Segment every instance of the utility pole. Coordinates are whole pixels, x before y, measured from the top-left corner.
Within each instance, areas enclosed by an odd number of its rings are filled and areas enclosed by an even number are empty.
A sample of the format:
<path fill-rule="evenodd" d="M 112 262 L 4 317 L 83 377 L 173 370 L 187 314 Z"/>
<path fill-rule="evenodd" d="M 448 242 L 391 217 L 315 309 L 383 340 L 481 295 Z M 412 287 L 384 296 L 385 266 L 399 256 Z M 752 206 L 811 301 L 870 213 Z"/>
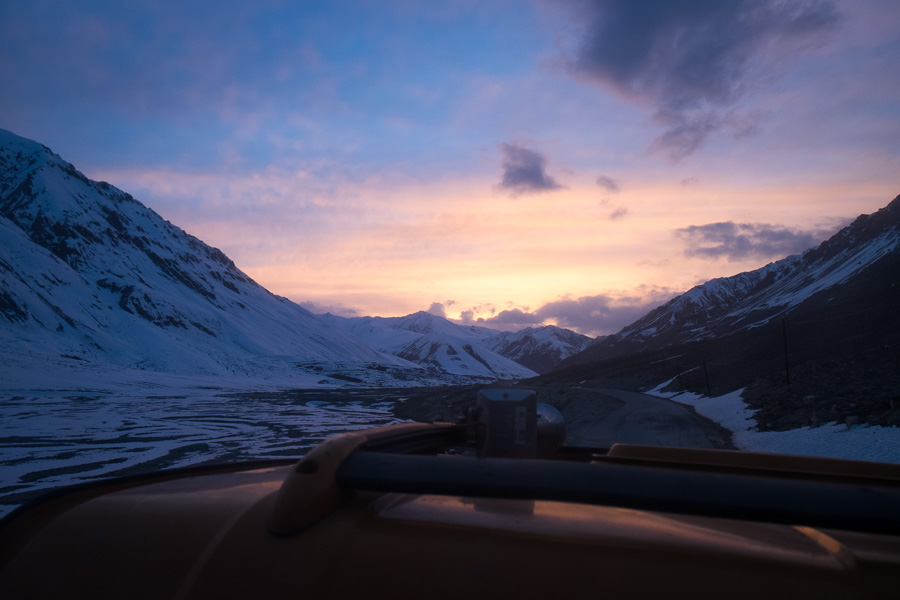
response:
<path fill-rule="evenodd" d="M 705 358 L 702 361 L 707 390 L 707 396 L 712 398 L 711 389 L 708 373 L 707 364 Z"/>
<path fill-rule="evenodd" d="M 788 343 L 787 338 L 786 319 L 782 318 L 783 339 L 784 351 L 784 358 L 785 368 L 786 382 L 787 386 L 790 386 L 789 359 L 788 361 Z"/>

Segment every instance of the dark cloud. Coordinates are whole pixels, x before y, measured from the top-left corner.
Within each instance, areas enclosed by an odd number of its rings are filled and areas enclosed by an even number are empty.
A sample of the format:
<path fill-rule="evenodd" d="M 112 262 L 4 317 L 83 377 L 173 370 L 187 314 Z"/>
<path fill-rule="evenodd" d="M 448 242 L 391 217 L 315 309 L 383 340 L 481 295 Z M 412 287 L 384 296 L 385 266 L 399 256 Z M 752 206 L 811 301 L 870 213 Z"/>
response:
<path fill-rule="evenodd" d="M 545 320 L 553 320 L 560 326 L 591 335 L 605 335 L 614 333 L 636 320 L 660 304 L 671 298 L 674 294 L 667 290 L 654 290 L 646 297 L 619 297 L 607 295 L 586 296 L 575 299 L 566 298 L 546 304 L 535 312 Z"/>
<path fill-rule="evenodd" d="M 579 45 L 575 49 L 569 65 L 578 76 L 609 86 L 626 97 L 648 104 L 656 110 L 655 119 L 667 128 L 653 146 L 676 160 L 694 152 L 716 131 L 726 129 L 738 137 L 752 133 L 756 122 L 732 110 L 737 101 L 755 84 L 757 73 L 770 72 L 776 63 L 817 41 L 839 21 L 838 15 L 831 0 L 798 0 L 790 2 L 775 0 L 641 0 L 571 0 L 585 29 Z"/>
<path fill-rule="evenodd" d="M 654 308 L 673 298 L 676 292 L 662 288 L 641 288 L 641 297 L 627 297 L 608 295 L 587 296 L 578 298 L 564 298 L 544 305 L 532 312 L 528 309 L 516 308 L 504 310 L 489 318 L 472 319 L 472 312 L 463 313 L 461 321 L 464 324 L 473 324 L 505 330 L 516 331 L 529 327 L 536 327 L 551 322 L 563 327 L 591 336 L 606 335 L 614 333 L 641 317 Z"/>
<path fill-rule="evenodd" d="M 615 210 L 609 215 L 609 219 L 614 221 L 620 219 L 624 217 L 628 214 L 628 209 L 625 207 L 620 207 Z"/>
<path fill-rule="evenodd" d="M 520 328 L 543 324 L 544 319 L 540 316 L 536 314 L 527 312 L 519 308 L 500 311 L 497 315 L 484 321 L 490 326 L 508 326 L 513 325 Z"/>
<path fill-rule="evenodd" d="M 607 191 L 611 193 L 618 193 L 621 189 L 619 183 L 613 179 L 604 175 L 600 175 L 596 181 L 597 185 L 603 188 Z"/>
<path fill-rule="evenodd" d="M 684 240 L 686 245 L 685 256 L 715 259 L 723 258 L 736 261 L 751 258 L 778 258 L 800 253 L 818 244 L 832 232 L 819 230 L 811 231 L 800 231 L 781 226 L 762 224 L 740 224 L 729 221 L 702 225 L 696 225 L 676 230 L 675 235 Z"/>
<path fill-rule="evenodd" d="M 546 159 L 536 151 L 510 144 L 502 143 L 501 148 L 503 155 L 503 176 L 499 188 L 511 192 L 513 196 L 530 193 L 536 193 L 561 189 L 565 187 L 558 183 L 546 173 Z"/>

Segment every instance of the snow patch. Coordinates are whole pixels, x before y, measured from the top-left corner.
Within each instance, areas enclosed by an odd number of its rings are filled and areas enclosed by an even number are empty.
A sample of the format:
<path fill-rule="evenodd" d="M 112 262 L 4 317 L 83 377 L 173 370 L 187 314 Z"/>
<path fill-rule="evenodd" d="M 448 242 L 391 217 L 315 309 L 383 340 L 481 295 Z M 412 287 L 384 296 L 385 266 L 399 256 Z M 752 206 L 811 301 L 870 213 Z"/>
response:
<path fill-rule="evenodd" d="M 849 428 L 845 424 L 829 423 L 816 428 L 808 427 L 786 431 L 760 431 L 756 428 L 752 411 L 741 398 L 742 389 L 717 397 L 708 397 L 689 392 L 671 393 L 659 391 L 669 384 L 670 380 L 645 393 L 691 406 L 700 414 L 718 423 L 732 432 L 732 441 L 738 449 L 748 451 L 802 455 L 890 463 L 900 463 L 900 427 L 869 426 L 865 424 L 855 425 Z"/>

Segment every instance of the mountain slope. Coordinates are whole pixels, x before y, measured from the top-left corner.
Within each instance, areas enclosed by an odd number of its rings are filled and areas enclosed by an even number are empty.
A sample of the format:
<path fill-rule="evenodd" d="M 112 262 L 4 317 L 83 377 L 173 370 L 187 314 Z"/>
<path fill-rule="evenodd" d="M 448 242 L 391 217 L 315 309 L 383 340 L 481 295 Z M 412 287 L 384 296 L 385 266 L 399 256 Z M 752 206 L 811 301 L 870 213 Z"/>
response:
<path fill-rule="evenodd" d="M 655 309 L 614 335 L 598 341 L 542 380 L 559 385 L 590 381 L 595 385 L 647 390 L 667 381 L 669 391 L 687 390 L 713 397 L 745 387 L 743 397 L 754 409 L 761 429 L 787 429 L 829 421 L 900 425 L 900 200 L 900 196 L 878 212 L 862 216 L 817 247 L 754 271 L 707 282 Z"/>
<path fill-rule="evenodd" d="M 791 256 L 754 271 L 712 280 L 696 287 L 662 305 L 615 334 L 599 340 L 572 363 L 610 358 L 640 351 L 655 350 L 674 345 L 722 337 L 759 327 L 790 314 L 796 308 L 816 295 L 843 285 L 880 260 L 900 251 L 900 195 L 886 207 L 871 215 L 863 215 L 820 245 L 797 256 Z"/>
<path fill-rule="evenodd" d="M 516 332 L 500 332 L 484 340 L 490 349 L 525 366 L 538 373 L 546 373 L 556 367 L 565 359 L 583 350 L 592 342 L 591 338 L 566 329 L 549 325 L 537 328 L 529 328 Z"/>
<path fill-rule="evenodd" d="M 514 378 L 529 377 L 549 371 L 564 359 L 584 349 L 593 339 L 572 331 L 553 326 L 525 329 L 518 332 L 507 332 L 479 326 L 456 324 L 445 318 L 421 311 L 404 317 L 383 318 L 379 317 L 344 318 L 331 315 L 321 315 L 326 322 L 343 329 L 374 347 L 423 366 L 460 375 L 474 375 L 479 377 Z"/>
<path fill-rule="evenodd" d="M 537 374 L 521 364 L 494 351 L 485 341 L 502 332 L 486 328 L 454 324 L 446 319 L 423 311 L 402 317 L 368 317 L 344 318 L 331 315 L 322 315 L 327 323 L 340 327 L 374 347 L 425 367 L 453 374 L 493 379 L 513 379 L 533 376 Z"/>
<path fill-rule="evenodd" d="M 272 367 L 292 368 L 299 362 L 348 363 L 411 367 L 410 363 L 375 350 L 344 332 L 328 327 L 306 310 L 265 290 L 237 268 L 222 252 L 209 246 L 166 221 L 127 194 L 103 182 L 93 182 L 45 147 L 0 129 L 0 323 L 0 344 L 9 353 L 64 357 L 68 359 L 183 374 L 258 374 Z"/>

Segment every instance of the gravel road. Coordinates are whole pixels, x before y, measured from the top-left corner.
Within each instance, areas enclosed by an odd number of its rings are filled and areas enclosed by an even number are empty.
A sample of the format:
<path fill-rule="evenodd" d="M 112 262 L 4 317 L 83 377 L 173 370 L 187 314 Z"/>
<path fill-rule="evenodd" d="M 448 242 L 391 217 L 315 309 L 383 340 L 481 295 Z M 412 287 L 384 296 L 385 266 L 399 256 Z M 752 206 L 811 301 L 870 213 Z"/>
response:
<path fill-rule="evenodd" d="M 538 401 L 552 405 L 562 413 L 567 427 L 566 445 L 605 448 L 617 442 L 660 446 L 729 449 L 734 449 L 728 430 L 696 413 L 693 408 L 668 400 L 631 391 L 581 388 L 531 388 L 536 390 Z M 397 407 L 396 413 L 399 418 L 421 421 L 456 421 L 463 417 L 467 408 L 475 404 L 478 388 L 449 388 L 443 390 L 411 395 Z"/>
<path fill-rule="evenodd" d="M 596 447 L 608 447 L 617 442 L 658 446 L 704 448 L 732 448 L 728 431 L 699 415 L 690 407 L 667 400 L 631 391 L 604 389 L 600 390 L 588 390 L 559 409 L 567 422 L 566 445 Z"/>

